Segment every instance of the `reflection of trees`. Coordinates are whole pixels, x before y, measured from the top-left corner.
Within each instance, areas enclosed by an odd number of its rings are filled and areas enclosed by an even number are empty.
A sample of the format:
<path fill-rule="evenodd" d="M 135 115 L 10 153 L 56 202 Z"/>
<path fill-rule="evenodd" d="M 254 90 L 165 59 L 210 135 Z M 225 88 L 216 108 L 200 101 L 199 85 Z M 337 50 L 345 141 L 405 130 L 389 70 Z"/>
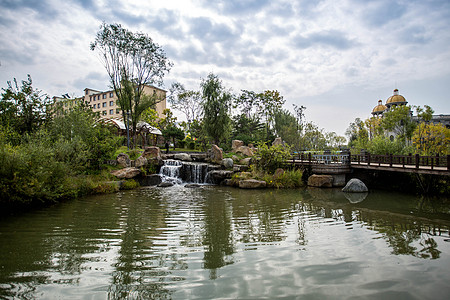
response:
<path fill-rule="evenodd" d="M 435 216 L 440 214 L 448 218 L 448 209 L 442 206 L 439 201 L 433 201 L 429 199 L 418 198 L 416 202 L 411 201 L 411 197 L 402 195 L 394 201 L 385 194 L 369 194 L 366 200 L 360 203 L 352 204 L 346 201 L 342 193 L 332 191 L 327 193 L 323 191 L 309 189 L 308 192 L 311 197 L 305 205 L 309 203 L 308 210 L 313 213 L 325 218 L 332 218 L 337 221 L 343 221 L 347 223 L 354 221 L 359 221 L 364 223 L 367 228 L 378 232 L 382 234 L 387 243 L 392 249 L 392 253 L 396 255 L 410 255 L 421 258 L 429 258 L 434 259 L 439 258 L 441 251 L 437 250 L 438 245 L 433 237 L 442 234 L 441 225 L 428 222 L 423 218 L 419 218 L 406 214 L 414 211 L 421 216 L 433 213 Z M 448 233 L 448 229 L 442 230 Z"/>
<path fill-rule="evenodd" d="M 227 206 L 227 202 L 222 199 L 215 201 L 215 199 L 210 199 L 205 203 L 204 210 L 204 223 L 203 244 L 207 247 L 204 256 L 204 267 L 211 270 L 210 277 L 212 279 L 216 279 L 216 270 L 228 264 L 232 264 L 232 258 L 230 257 L 234 252 L 234 244 L 231 226 L 231 215 Z"/>

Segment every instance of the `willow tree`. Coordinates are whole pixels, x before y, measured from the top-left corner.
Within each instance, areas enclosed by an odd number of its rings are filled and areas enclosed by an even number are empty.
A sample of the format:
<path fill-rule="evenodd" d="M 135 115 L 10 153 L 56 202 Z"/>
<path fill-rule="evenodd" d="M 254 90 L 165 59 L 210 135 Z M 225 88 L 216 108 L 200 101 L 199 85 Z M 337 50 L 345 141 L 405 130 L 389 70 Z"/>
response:
<path fill-rule="evenodd" d="M 231 129 L 230 130 L 231 121 L 229 114 L 232 102 L 232 95 L 226 91 L 218 77 L 210 72 L 207 78 L 201 82 L 202 96 L 203 99 L 202 103 L 204 115 L 203 122 L 205 131 L 215 144 L 219 145 L 221 142 L 226 140 L 230 133 Z"/>
<path fill-rule="evenodd" d="M 172 64 L 166 56 L 162 48 L 154 42 L 147 34 L 132 32 L 124 28 L 119 24 L 110 24 L 102 23 L 94 41 L 90 46 L 91 51 L 96 50 L 99 54 L 101 60 L 109 76 L 112 87 L 118 98 L 118 103 L 122 110 L 123 119 L 127 121 L 129 113 L 131 120 L 131 128 L 135 140 L 137 131 L 137 127 L 141 114 L 149 107 L 153 106 L 158 102 L 165 99 L 158 99 L 156 95 L 144 95 L 144 88 L 146 84 L 157 85 L 161 85 L 164 75 L 170 71 Z"/>

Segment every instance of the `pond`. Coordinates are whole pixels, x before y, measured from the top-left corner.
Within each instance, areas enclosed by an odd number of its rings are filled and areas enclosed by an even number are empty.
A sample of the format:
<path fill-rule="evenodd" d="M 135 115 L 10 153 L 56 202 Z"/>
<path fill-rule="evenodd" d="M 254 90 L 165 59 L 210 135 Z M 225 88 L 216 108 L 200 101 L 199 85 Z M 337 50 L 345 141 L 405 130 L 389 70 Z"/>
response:
<path fill-rule="evenodd" d="M 206 185 L 195 189 L 176 185 L 168 188 L 152 187 L 106 195 L 82 198 L 39 210 L 0 220 L 0 298 L 77 299 L 238 299 L 297 299 L 447 299 L 450 294 L 450 206 L 447 200 L 433 200 L 406 195 L 379 191 L 372 192 L 362 201 L 349 200 L 337 189 L 265 190 L 246 190 Z"/>

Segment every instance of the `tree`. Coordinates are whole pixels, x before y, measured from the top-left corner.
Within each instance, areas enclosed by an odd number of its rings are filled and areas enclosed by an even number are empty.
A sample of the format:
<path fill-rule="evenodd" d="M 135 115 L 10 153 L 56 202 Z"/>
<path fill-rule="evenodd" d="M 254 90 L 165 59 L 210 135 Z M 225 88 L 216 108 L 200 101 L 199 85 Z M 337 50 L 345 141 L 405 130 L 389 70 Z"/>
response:
<path fill-rule="evenodd" d="M 170 96 L 167 98 L 172 107 L 182 112 L 186 116 L 188 127 L 189 128 L 191 123 L 201 117 L 202 113 L 201 97 L 201 93 L 197 91 L 186 90 L 181 83 L 176 82 L 171 85 L 170 91 Z"/>
<path fill-rule="evenodd" d="M 183 131 L 179 128 L 172 124 L 171 124 L 164 129 L 162 131 L 164 138 L 168 140 L 172 139 L 172 141 L 174 149 L 175 149 L 176 145 L 176 140 L 183 140 L 185 136 Z"/>
<path fill-rule="evenodd" d="M 427 124 L 423 122 L 419 124 L 414 132 L 412 140 L 413 140 L 413 144 L 417 151 L 421 155 L 446 155 L 450 154 L 450 130 L 440 123 L 438 124 Z"/>
<path fill-rule="evenodd" d="M 259 98 L 258 109 L 261 115 L 264 119 L 266 123 L 267 138 L 269 141 L 269 129 L 274 127 L 275 113 L 281 109 L 285 101 L 278 91 L 274 90 L 273 91 L 267 90 L 260 94 L 259 93 Z"/>
<path fill-rule="evenodd" d="M 299 145 L 300 147 L 300 137 L 298 121 L 296 117 L 291 113 L 287 110 L 281 109 L 276 111 L 274 115 L 274 121 L 275 125 L 274 125 L 277 135 L 280 137 L 290 145 L 294 147 L 295 150 L 300 150 Z"/>
<path fill-rule="evenodd" d="M 110 24 L 102 23 L 94 41 L 90 46 L 91 50 L 97 50 L 108 74 L 113 88 L 123 113 L 123 119 L 126 120 L 128 112 L 130 114 L 133 134 L 136 139 L 137 127 L 141 113 L 162 99 L 157 99 L 156 95 L 148 96 L 144 96 L 144 88 L 146 84 L 162 84 L 162 80 L 165 74 L 169 72 L 172 64 L 167 58 L 162 48 L 154 42 L 148 35 L 141 33 L 134 33 L 124 28 L 119 24 Z"/>
<path fill-rule="evenodd" d="M 369 139 L 369 135 L 364 123 L 360 118 L 356 118 L 354 122 L 350 123 L 350 124 L 345 133 L 348 137 L 349 138 L 349 142 L 348 146 L 352 148 L 362 149 L 366 148 Z"/>
<path fill-rule="evenodd" d="M 227 138 L 230 132 L 230 119 L 229 114 L 232 98 L 231 94 L 224 89 L 222 83 L 216 75 L 210 73 L 206 79 L 202 80 L 201 85 L 203 102 L 202 103 L 204 114 L 204 127 L 207 134 L 212 139 L 214 143 L 218 145 Z"/>
<path fill-rule="evenodd" d="M 412 135 L 416 126 L 411 117 L 411 110 L 410 106 L 403 105 L 401 106 L 396 106 L 392 107 L 389 111 L 383 114 L 383 116 L 380 126 L 386 131 L 392 132 L 398 137 L 402 139 L 406 142 L 411 140 Z"/>
<path fill-rule="evenodd" d="M 6 89 L 3 88 L 2 98 L 0 102 L 0 121 L 2 126 L 11 128 L 21 135 L 27 133 L 37 130 L 49 117 L 46 113 L 46 108 L 49 99 L 48 95 L 44 94 L 40 90 L 33 88 L 31 76 L 28 74 L 27 81 L 22 80 L 20 88 L 16 77 L 12 82 L 8 80 Z"/>

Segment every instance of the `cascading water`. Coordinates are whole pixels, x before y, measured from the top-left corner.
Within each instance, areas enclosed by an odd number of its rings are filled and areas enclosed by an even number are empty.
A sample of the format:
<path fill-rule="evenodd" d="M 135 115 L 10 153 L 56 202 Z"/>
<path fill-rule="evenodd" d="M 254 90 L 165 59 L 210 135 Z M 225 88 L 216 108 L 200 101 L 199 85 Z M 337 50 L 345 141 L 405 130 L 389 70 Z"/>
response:
<path fill-rule="evenodd" d="M 201 184 L 207 183 L 206 181 L 207 175 L 210 170 L 209 165 L 204 163 L 186 162 L 175 160 L 165 160 L 163 165 L 160 170 L 160 175 L 163 182 L 170 182 L 174 184 L 190 183 Z"/>
<path fill-rule="evenodd" d="M 175 160 L 165 160 L 163 166 L 161 166 L 160 171 L 160 175 L 163 182 L 170 182 L 174 184 L 180 184 L 183 182 L 182 181 L 180 177 L 180 170 L 182 166 L 182 162 Z"/>

